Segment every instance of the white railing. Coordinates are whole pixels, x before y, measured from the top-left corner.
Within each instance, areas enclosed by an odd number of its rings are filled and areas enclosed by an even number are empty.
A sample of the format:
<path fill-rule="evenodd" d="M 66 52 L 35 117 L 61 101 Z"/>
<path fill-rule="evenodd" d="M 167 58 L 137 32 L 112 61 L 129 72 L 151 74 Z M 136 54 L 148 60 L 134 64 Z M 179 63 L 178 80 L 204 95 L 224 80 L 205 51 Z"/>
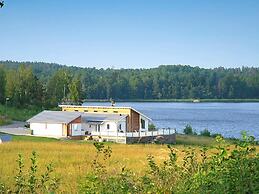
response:
<path fill-rule="evenodd" d="M 98 136 L 104 136 L 121 137 L 139 137 L 152 136 L 165 135 L 169 135 L 174 134 L 176 133 L 175 129 L 172 129 L 168 128 L 166 129 L 160 129 L 156 131 L 151 131 L 133 132 L 125 132 L 127 133 L 121 132 L 107 131 L 95 132 L 91 132 L 91 135 Z"/>

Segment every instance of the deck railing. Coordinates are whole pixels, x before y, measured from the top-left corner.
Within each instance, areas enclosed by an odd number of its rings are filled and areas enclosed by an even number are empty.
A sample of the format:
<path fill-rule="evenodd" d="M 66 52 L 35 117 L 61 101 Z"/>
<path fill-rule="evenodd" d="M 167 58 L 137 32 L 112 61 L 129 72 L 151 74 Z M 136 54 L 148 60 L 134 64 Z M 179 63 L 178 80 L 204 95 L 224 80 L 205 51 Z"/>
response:
<path fill-rule="evenodd" d="M 122 137 L 140 137 L 151 136 L 168 135 L 175 134 L 176 132 L 176 130 L 174 129 L 167 128 L 165 129 L 161 129 L 154 131 L 130 132 L 119 132 L 107 131 L 95 132 L 91 132 L 91 135 L 100 136 L 105 136 Z"/>

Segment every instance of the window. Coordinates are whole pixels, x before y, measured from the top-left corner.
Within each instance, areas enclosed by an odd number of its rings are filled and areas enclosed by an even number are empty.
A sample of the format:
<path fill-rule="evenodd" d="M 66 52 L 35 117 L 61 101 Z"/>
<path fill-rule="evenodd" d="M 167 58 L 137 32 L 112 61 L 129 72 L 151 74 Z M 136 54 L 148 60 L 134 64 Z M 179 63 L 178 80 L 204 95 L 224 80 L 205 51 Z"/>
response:
<path fill-rule="evenodd" d="M 118 111 L 113 111 L 114 113 L 118 113 Z"/>
<path fill-rule="evenodd" d="M 107 129 L 110 129 L 110 125 L 108 123 L 107 125 Z"/>
<path fill-rule="evenodd" d="M 103 112 L 107 113 L 109 111 L 104 110 Z"/>
<path fill-rule="evenodd" d="M 76 110 L 75 108 L 75 112 L 78 112 L 77 108 Z"/>
<path fill-rule="evenodd" d="M 119 125 L 119 129 L 121 130 L 122 129 L 122 125 L 120 123 Z"/>
<path fill-rule="evenodd" d="M 88 110 L 84 110 L 84 112 L 88 112 Z"/>
<path fill-rule="evenodd" d="M 91 124 L 90 123 L 89 128 L 91 128 Z"/>
<path fill-rule="evenodd" d="M 94 110 L 94 112 L 99 112 L 96 110 Z"/>
<path fill-rule="evenodd" d="M 145 129 L 145 120 L 141 119 L 141 128 L 144 129 Z"/>

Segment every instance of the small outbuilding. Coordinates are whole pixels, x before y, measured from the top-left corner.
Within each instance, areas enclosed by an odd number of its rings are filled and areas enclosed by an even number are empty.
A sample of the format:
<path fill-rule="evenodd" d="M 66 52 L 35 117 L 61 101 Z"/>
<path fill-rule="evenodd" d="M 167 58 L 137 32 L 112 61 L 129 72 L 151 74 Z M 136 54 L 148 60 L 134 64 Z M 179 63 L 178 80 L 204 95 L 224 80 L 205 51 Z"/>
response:
<path fill-rule="evenodd" d="M 32 134 L 38 136 L 60 137 L 75 136 L 80 136 L 81 134 L 81 113 L 75 112 L 53 111 L 43 111 L 30 119 L 26 122 L 30 123 L 30 129 L 32 130 Z"/>

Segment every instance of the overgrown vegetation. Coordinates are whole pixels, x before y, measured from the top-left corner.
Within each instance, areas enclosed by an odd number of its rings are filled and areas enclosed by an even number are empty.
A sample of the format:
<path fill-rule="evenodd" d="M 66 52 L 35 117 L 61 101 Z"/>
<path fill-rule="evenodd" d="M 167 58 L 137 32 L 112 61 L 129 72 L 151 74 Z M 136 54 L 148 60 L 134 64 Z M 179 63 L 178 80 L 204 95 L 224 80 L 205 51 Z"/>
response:
<path fill-rule="evenodd" d="M 9 106 L 5 106 L 0 104 L 0 116 L 0 120 L 3 119 L 3 121 L 10 121 L 5 124 L 12 122 L 11 121 L 11 120 L 20 121 L 25 121 L 41 111 L 41 108 L 33 107 L 18 108 Z"/>
<path fill-rule="evenodd" d="M 24 169 L 25 163 L 24 165 L 24 160 L 21 154 L 18 155 L 17 164 L 18 164 L 17 173 L 14 178 L 14 183 L 15 187 L 6 185 L 6 184 L 1 182 L 1 178 L 0 181 L 0 193 L 2 194 L 13 193 L 17 193 L 21 194 L 26 193 L 30 193 L 34 194 L 39 193 L 53 193 L 58 189 L 59 185 L 60 179 L 59 179 L 52 175 L 54 170 L 53 166 L 50 162 L 46 167 L 45 173 L 41 174 L 42 175 L 38 174 L 38 172 L 37 155 L 35 151 L 33 151 L 30 159 L 31 163 L 31 164 L 29 169 L 27 173 Z"/>
<path fill-rule="evenodd" d="M 168 159 L 159 164 L 156 162 L 155 158 L 151 155 L 147 157 L 149 169 L 143 176 L 138 176 L 124 166 L 120 170 L 109 172 L 107 170 L 108 161 L 112 152 L 110 147 L 106 147 L 101 143 L 95 143 L 97 154 L 93 162 L 93 171 L 87 174 L 84 180 L 80 182 L 80 192 L 85 193 L 245 193 L 259 193 L 259 157 L 254 146 L 254 138 L 243 132 L 243 140 L 238 142 L 238 144 L 232 149 L 224 144 L 224 141 L 221 136 L 216 138 L 218 145 L 213 148 L 214 152 L 209 155 L 207 147 L 201 148 L 198 156 L 194 149 L 190 148 L 184 150 L 183 162 L 178 162 L 177 151 L 174 147 L 168 146 L 169 152 Z"/>
<path fill-rule="evenodd" d="M 217 133 L 211 133 L 207 128 L 199 132 L 201 133 L 197 134 L 197 132 L 193 129 L 191 125 L 187 124 L 183 130 L 183 132 L 185 135 L 189 135 L 198 136 L 196 135 L 207 137 L 212 137 L 214 138 L 218 136 L 224 137 L 221 134 Z"/>

